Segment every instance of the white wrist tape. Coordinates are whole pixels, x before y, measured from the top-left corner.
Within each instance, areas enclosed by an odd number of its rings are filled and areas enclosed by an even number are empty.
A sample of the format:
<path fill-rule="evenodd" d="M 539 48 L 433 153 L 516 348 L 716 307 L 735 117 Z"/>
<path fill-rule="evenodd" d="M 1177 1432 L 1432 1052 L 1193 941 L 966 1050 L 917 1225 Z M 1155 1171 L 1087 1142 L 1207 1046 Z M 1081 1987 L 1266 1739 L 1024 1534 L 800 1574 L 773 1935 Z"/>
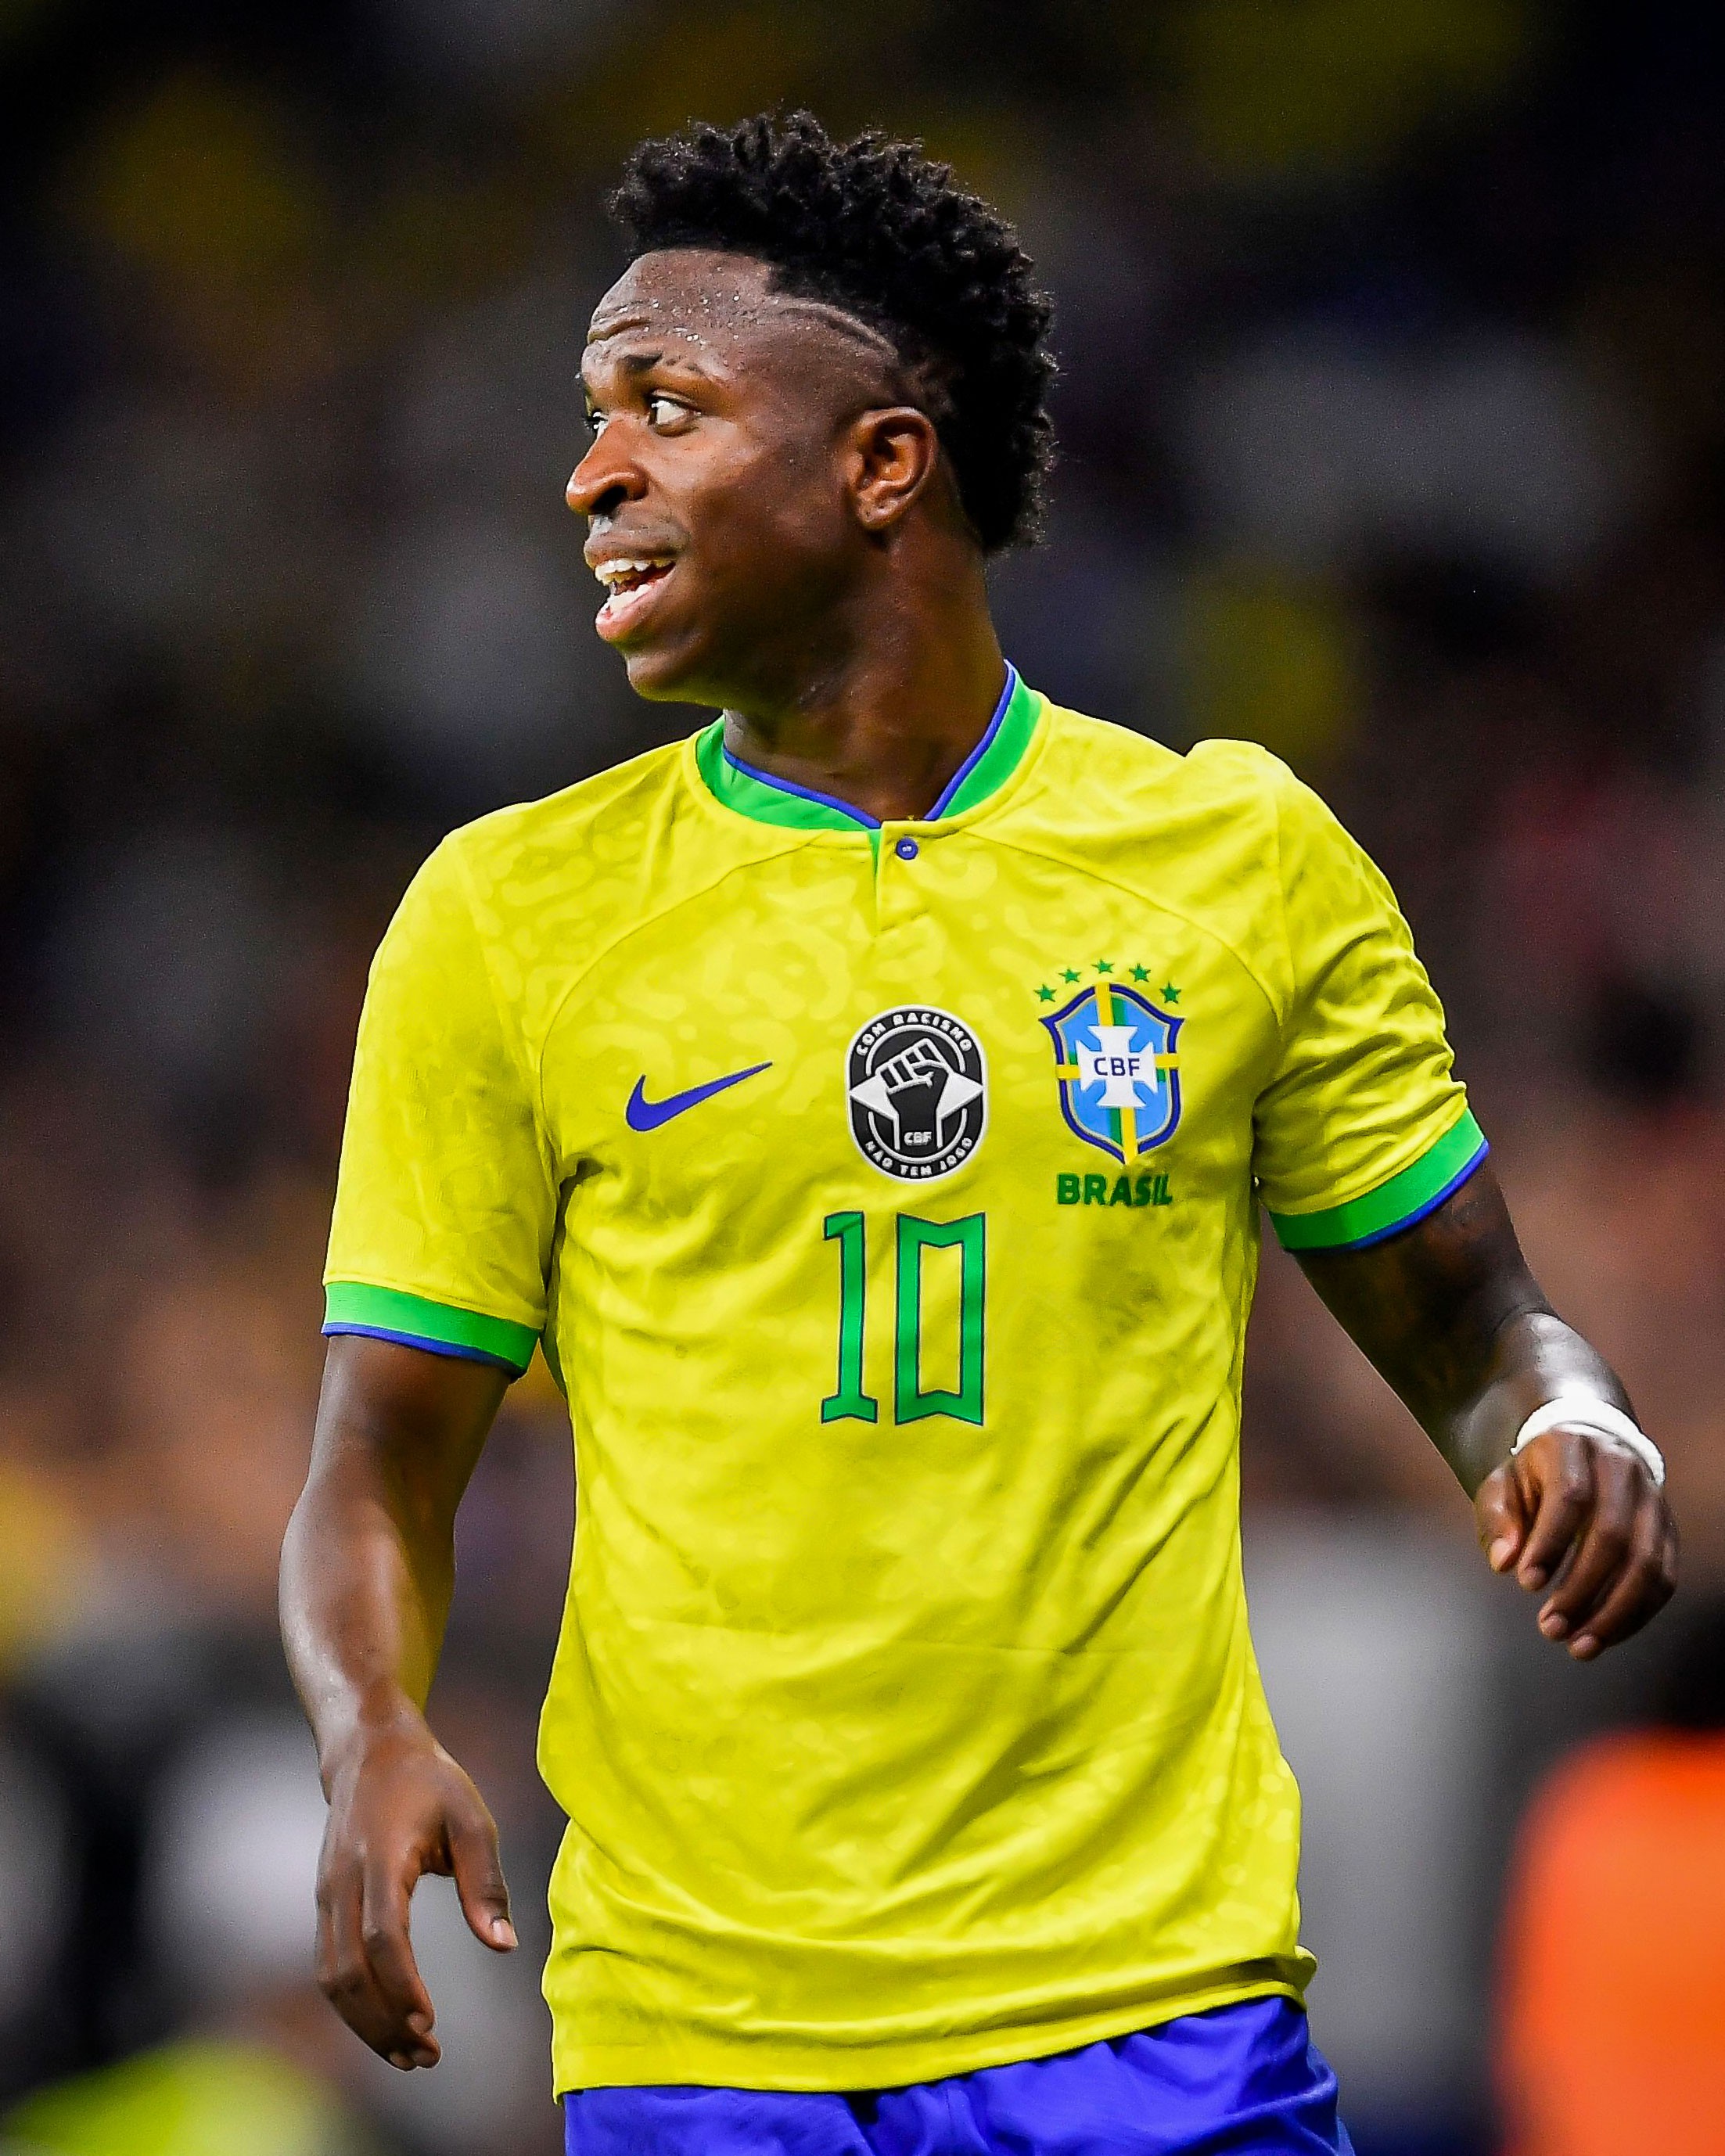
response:
<path fill-rule="evenodd" d="M 1666 1465 L 1658 1449 L 1625 1412 L 1594 1396 L 1572 1394 L 1548 1401 L 1530 1414 L 1521 1426 L 1511 1450 L 1512 1457 L 1538 1437 L 1556 1427 L 1579 1428 L 1599 1435 L 1637 1457 L 1646 1468 L 1656 1486 L 1663 1487 L 1666 1479 Z"/>

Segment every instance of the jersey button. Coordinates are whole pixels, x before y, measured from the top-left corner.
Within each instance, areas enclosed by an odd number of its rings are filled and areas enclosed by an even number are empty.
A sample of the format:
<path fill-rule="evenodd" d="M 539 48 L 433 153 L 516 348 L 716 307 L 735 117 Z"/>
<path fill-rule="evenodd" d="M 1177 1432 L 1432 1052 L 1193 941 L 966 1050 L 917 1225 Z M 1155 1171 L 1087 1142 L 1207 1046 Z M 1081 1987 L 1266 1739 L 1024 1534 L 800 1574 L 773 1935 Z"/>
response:
<path fill-rule="evenodd" d="M 920 850 L 916 840 L 908 836 L 901 838 L 896 844 L 895 851 L 899 859 L 908 861 L 916 859 Z"/>

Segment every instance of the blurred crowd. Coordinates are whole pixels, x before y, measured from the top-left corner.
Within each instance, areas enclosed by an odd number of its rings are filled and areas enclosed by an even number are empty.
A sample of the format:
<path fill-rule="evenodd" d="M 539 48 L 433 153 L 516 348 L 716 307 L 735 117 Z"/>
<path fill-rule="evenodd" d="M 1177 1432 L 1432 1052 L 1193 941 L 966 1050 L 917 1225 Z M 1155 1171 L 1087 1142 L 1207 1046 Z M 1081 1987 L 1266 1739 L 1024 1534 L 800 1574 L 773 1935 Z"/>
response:
<path fill-rule="evenodd" d="M 542 1367 L 517 1387 L 463 1513 L 459 1599 L 434 1717 L 499 1812 L 526 1944 L 512 1964 L 468 1950 L 437 1887 L 415 1920 L 450 2035 L 447 2066 L 405 2082 L 341 2032 L 305 1979 L 320 1796 L 271 1635 L 275 1556 L 304 1467 L 321 1357 L 319 1270 L 352 1033 L 370 951 L 415 864 L 448 827 L 693 729 L 694 711 L 638 705 L 588 624 L 595 600 L 561 489 L 583 444 L 575 369 L 585 315 L 618 266 L 599 207 L 620 153 L 642 133 L 784 101 L 920 136 L 1019 220 L 1059 306 L 1060 464 L 1050 543 L 995 572 L 1005 646 L 1034 685 L 1177 744 L 1219 732 L 1264 740 L 1322 789 L 1388 871 L 1416 929 L 1531 1256 L 1555 1303 L 1614 1359 L 1668 1458 L 1692 1582 L 1725 1576 L 1725 81 L 1698 10 L 1501 0 L 320 0 L 235 10 L 209 0 L 11 0 L 0 14 L 0 2146 L 9 2151 L 532 2153 L 557 2146 L 531 1963 L 557 1820 L 532 1772 L 533 1721 L 560 1607 L 573 1498 L 567 1420 Z M 1588 1732 L 1650 1713 L 1666 1661 L 1655 1640 L 1589 1674 L 1528 1650 L 1512 1590 L 1476 1580 L 1466 1507 L 1413 1426 L 1280 1257 L 1267 1253 L 1249 1388 L 1248 1539 L 1266 1676 L 1311 1804 L 1317 2025 L 1358 2094 L 1362 2155 L 1455 2156 L 1490 2148 L 1499 1899 L 1529 1789 Z"/>

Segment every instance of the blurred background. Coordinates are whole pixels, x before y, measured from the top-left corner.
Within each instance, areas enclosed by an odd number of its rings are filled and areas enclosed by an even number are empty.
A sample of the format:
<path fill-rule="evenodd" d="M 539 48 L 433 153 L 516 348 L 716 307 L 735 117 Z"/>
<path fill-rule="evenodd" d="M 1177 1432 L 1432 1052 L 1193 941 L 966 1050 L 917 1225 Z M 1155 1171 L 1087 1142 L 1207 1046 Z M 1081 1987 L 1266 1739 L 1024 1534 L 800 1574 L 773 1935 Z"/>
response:
<path fill-rule="evenodd" d="M 370 952 L 411 870 L 446 828 L 694 728 L 696 711 L 638 705 L 588 627 L 596 598 L 561 490 L 583 444 L 576 366 L 587 312 L 619 265 L 599 203 L 639 134 L 794 99 L 829 121 L 916 133 L 1017 218 L 1059 302 L 1062 454 L 1050 544 L 997 572 L 1005 644 L 1033 684 L 1176 744 L 1217 732 L 1264 740 L 1322 788 L 1389 872 L 1415 927 L 1534 1264 L 1557 1305 L 1612 1356 L 1667 1456 L 1686 1547 L 1688 1613 L 1591 1671 L 1540 1645 L 1523 1599 L 1485 1576 L 1448 1474 L 1283 1260 L 1268 1253 L 1254 1340 L 1246 1455 L 1248 1564 L 1266 1681 L 1306 1793 L 1315 2031 L 1339 2066 L 1362 2156 L 1721 2150 L 1725 1796 L 1712 1587 L 1725 1579 L 1725 76 L 1707 10 L 1506 0 L 1128 0 L 757 4 L 601 0 L 0 0 L 0 2145 L 120 2156 L 535 2156 L 558 2147 L 535 1979 L 557 1818 L 532 1773 L 533 1723 L 560 1608 L 573 1500 L 567 1424 L 542 1368 L 516 1388 L 461 1516 L 459 1601 L 433 1717 L 498 1812 L 526 1944 L 511 1963 L 471 1945 L 439 1881 L 415 1906 L 449 2055 L 435 2076 L 394 2076 L 337 2027 L 305 1977 L 320 1797 L 272 1630 L 275 1557 L 303 1471 L 321 1357 L 319 1271 L 354 1023 Z"/>

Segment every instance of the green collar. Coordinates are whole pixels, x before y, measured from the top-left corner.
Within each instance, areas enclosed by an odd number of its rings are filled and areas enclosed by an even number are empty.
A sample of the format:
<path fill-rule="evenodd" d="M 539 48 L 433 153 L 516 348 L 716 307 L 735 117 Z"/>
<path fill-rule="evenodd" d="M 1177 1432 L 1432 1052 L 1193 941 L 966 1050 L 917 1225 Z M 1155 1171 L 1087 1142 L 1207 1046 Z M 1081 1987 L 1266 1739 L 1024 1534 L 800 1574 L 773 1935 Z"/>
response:
<path fill-rule="evenodd" d="M 877 849 L 880 825 L 874 817 L 834 798 L 774 777 L 734 757 L 724 745 L 724 722 L 721 717 L 696 737 L 696 756 L 700 772 L 710 791 L 725 805 L 755 820 L 802 829 L 866 832 Z M 927 824 L 957 816 L 983 802 L 999 789 L 1021 762 L 1034 734 L 1044 700 L 1024 684 L 1014 668 L 1009 665 L 1005 686 L 987 730 L 926 817 L 903 820 Z"/>

